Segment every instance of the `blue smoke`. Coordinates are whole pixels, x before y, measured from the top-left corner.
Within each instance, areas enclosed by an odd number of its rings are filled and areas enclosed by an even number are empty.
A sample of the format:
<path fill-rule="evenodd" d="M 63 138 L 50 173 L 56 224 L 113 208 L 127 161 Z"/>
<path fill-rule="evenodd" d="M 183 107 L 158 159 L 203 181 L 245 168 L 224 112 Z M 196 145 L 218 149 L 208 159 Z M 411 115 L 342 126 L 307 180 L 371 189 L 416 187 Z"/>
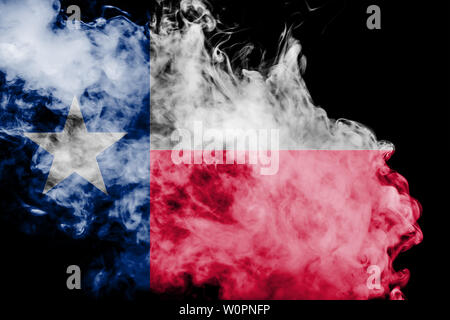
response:
<path fill-rule="evenodd" d="M 84 282 L 94 295 L 121 286 L 128 292 L 149 289 L 149 195 L 149 145 L 150 93 L 149 78 L 149 33 L 147 28 L 135 24 L 122 16 L 107 20 L 99 18 L 91 23 L 81 23 L 78 29 L 69 26 L 60 12 L 59 4 L 49 0 L 39 1 L 0 1 L 0 181 L 2 190 L 7 190 L 0 201 L 3 219 L 12 219 L 23 213 L 21 230 L 26 233 L 51 235 L 57 230 L 77 239 L 89 239 L 93 242 L 104 241 L 111 244 L 93 260 L 88 272 L 84 274 Z M 42 194 L 53 156 L 24 136 L 24 132 L 55 132 L 62 131 L 73 96 L 78 97 L 88 132 L 127 132 L 126 136 L 99 155 L 97 159 L 109 195 L 106 195 L 75 173 L 46 194 Z"/>

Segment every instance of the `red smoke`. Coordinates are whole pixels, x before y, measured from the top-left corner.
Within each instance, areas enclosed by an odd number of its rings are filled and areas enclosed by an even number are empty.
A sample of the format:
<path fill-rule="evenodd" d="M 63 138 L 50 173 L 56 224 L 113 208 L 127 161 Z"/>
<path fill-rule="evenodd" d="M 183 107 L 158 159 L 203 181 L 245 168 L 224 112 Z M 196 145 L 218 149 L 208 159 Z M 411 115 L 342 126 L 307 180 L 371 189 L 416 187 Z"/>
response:
<path fill-rule="evenodd" d="M 280 151 L 279 172 L 270 176 L 260 175 L 256 165 L 240 165 L 173 164 L 170 151 L 151 150 L 151 210 L 150 214 L 151 264 L 151 289 L 161 292 L 174 287 L 185 287 L 186 275 L 190 275 L 195 285 L 210 283 L 220 285 L 220 297 L 224 299 L 364 299 L 379 297 L 402 298 L 399 288 L 408 282 L 409 274 L 408 270 L 394 271 L 392 264 L 398 253 L 421 241 L 422 234 L 416 222 L 421 212 L 420 205 L 409 194 L 407 181 L 403 177 L 389 169 L 386 163 L 387 151 L 377 150 L 310 150 Z M 381 271 L 379 289 L 368 286 L 368 266 L 375 266 Z"/>

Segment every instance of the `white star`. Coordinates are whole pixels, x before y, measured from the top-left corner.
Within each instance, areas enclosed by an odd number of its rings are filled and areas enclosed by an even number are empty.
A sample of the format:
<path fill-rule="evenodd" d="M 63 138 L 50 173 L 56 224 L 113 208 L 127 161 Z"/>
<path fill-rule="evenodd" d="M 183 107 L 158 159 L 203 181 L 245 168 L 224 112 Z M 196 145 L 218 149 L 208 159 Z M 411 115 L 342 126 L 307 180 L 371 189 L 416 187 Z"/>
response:
<path fill-rule="evenodd" d="M 122 138 L 127 133 L 92 132 L 88 132 L 79 105 L 78 100 L 74 96 L 64 128 L 63 132 L 37 133 L 26 133 L 25 136 L 32 140 L 54 156 L 50 171 L 43 192 L 46 193 L 59 183 L 74 173 L 78 174 L 100 190 L 107 194 L 106 188 L 97 161 L 96 156 Z"/>

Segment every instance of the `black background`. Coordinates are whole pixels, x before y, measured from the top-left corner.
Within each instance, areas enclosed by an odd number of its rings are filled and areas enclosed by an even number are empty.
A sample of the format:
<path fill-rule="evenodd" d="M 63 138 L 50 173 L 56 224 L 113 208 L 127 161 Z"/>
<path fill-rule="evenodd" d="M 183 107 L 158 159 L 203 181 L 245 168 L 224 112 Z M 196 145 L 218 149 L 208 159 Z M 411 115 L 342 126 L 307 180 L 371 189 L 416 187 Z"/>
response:
<path fill-rule="evenodd" d="M 419 221 L 425 241 L 400 255 L 395 262 L 396 269 L 407 268 L 411 271 L 411 279 L 403 291 L 410 302 L 394 307 L 390 302 L 342 303 L 293 302 L 274 305 L 278 312 L 295 312 L 299 314 L 306 308 L 317 310 L 361 307 L 370 310 L 388 309 L 402 312 L 406 309 L 431 301 L 439 296 L 436 290 L 440 285 L 443 263 L 439 256 L 445 254 L 439 248 L 438 227 L 446 211 L 442 205 L 448 173 L 444 157 L 448 143 L 447 123 L 448 119 L 449 59 L 448 44 L 449 40 L 448 7 L 444 2 L 380 1 L 349 1 L 341 0 L 295 1 L 219 0 L 210 2 L 215 15 L 220 17 L 224 27 L 234 27 L 233 41 L 253 43 L 257 49 L 248 62 L 249 68 L 256 68 L 261 56 L 260 52 L 265 51 L 268 62 L 275 56 L 280 34 L 285 26 L 293 26 L 293 35 L 300 40 L 308 63 L 304 77 L 315 104 L 323 107 L 331 118 L 347 118 L 363 123 L 375 131 L 378 139 L 389 140 L 395 144 L 396 152 L 389 161 L 391 167 L 405 176 L 409 183 L 411 195 L 419 200 L 423 207 L 423 215 Z M 23 306 L 35 301 L 37 307 L 62 306 L 72 309 L 97 306 L 110 310 L 118 306 L 156 310 L 174 315 L 177 303 L 157 302 L 171 297 L 139 291 L 132 300 L 127 300 L 118 292 L 111 292 L 101 297 L 92 297 L 82 291 L 68 291 L 65 286 L 67 265 L 74 264 L 87 267 L 90 257 L 108 243 L 92 246 L 88 239 L 74 240 L 55 230 L 47 234 L 25 235 L 20 229 L 25 214 L 18 207 L 13 216 L 2 216 L 0 230 L 2 249 L 0 289 L 7 298 L 5 304 Z M 102 11 L 102 4 L 114 5 L 128 12 L 131 20 L 144 25 L 151 13 L 158 14 L 158 4 L 148 0 L 146 4 L 135 1 L 62 1 L 62 9 L 73 3 L 81 6 L 82 20 L 87 21 L 102 14 L 113 16 L 118 13 L 113 10 Z M 381 30 L 367 30 L 366 25 L 366 9 L 372 3 L 381 7 Z M 188 292 L 188 299 L 214 299 L 218 293 L 215 287 L 192 288 Z M 0 194 L 8 194 L 5 190 L 10 189 L 14 178 L 12 173 L 7 179 L 0 182 Z"/>

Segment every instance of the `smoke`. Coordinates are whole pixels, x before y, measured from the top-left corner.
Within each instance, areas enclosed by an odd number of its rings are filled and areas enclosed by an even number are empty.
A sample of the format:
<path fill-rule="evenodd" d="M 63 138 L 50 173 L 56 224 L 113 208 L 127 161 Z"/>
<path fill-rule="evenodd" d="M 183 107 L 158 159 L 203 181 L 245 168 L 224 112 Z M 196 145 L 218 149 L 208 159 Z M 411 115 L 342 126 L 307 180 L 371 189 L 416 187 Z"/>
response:
<path fill-rule="evenodd" d="M 382 141 L 377 141 L 373 133 L 367 128 L 353 121 L 342 119 L 335 121 L 328 118 L 324 109 L 314 106 L 300 71 L 306 67 L 306 58 L 301 55 L 301 44 L 291 37 L 288 30 L 281 37 L 281 43 L 277 63 L 264 72 L 243 69 L 241 73 L 234 72 L 227 56 L 221 49 L 220 45 L 213 48 L 206 48 L 207 40 L 204 33 L 213 31 L 217 23 L 208 9 L 200 0 L 182 1 L 179 10 L 164 14 L 158 22 L 155 18 L 151 28 L 150 51 L 151 65 L 152 149 L 171 149 L 170 129 L 181 128 L 193 130 L 193 123 L 200 118 L 205 126 L 221 130 L 237 128 L 243 129 L 276 128 L 281 132 L 281 149 L 393 149 L 392 144 Z"/>
<path fill-rule="evenodd" d="M 151 213 L 150 217 L 151 249 L 151 288 L 159 292 L 189 286 L 189 278 L 196 285 L 214 284 L 220 286 L 220 297 L 227 299 L 364 299 L 378 297 L 403 298 L 399 289 L 408 282 L 409 270 L 395 271 L 392 264 L 398 254 L 421 241 L 422 234 L 416 222 L 421 212 L 419 203 L 410 196 L 406 180 L 387 166 L 386 161 L 393 153 L 393 144 L 378 140 L 369 129 L 354 121 L 329 119 L 324 109 L 314 105 L 301 75 L 306 63 L 299 42 L 291 37 L 287 30 L 281 37 L 279 56 L 271 68 L 258 71 L 234 68 L 220 46 L 211 46 L 207 35 L 212 36 L 218 24 L 205 4 L 198 0 L 182 0 L 179 8 L 163 10 L 162 16 L 152 21 L 150 33 L 151 143 Z M 194 133 L 195 124 L 199 120 L 205 127 L 223 132 L 227 130 L 278 129 L 280 133 L 280 149 L 271 151 L 280 153 L 279 173 L 272 176 L 259 175 L 259 165 L 227 164 L 174 164 L 169 157 L 173 146 L 172 133 L 178 129 Z M 369 284 L 371 270 L 380 270 L 374 286 Z M 192 149 L 201 149 L 203 145 L 195 144 Z"/>
<path fill-rule="evenodd" d="M 47 229 L 57 228 L 74 238 L 87 238 L 95 242 L 103 240 L 113 243 L 102 256 L 96 257 L 87 273 L 86 285 L 96 292 L 104 287 L 113 288 L 120 283 L 128 283 L 128 287 L 148 289 L 149 277 L 149 125 L 144 119 L 149 119 L 149 79 L 148 30 L 120 16 L 107 20 L 101 17 L 90 23 L 80 23 L 76 29 L 66 21 L 58 2 L 49 0 L 39 1 L 0 1 L 0 107 L 1 117 L 0 140 L 6 152 L 0 163 L 0 170 L 5 173 L 2 178 L 2 190 L 13 189 L 13 196 L 1 205 L 13 220 L 16 206 L 34 216 L 39 216 L 41 220 L 24 220 L 23 225 L 37 223 L 36 227 L 23 229 L 44 233 Z M 59 184 L 46 195 L 41 194 L 54 157 L 25 137 L 26 132 L 58 132 L 62 131 L 73 97 L 79 99 L 87 130 L 91 132 L 127 132 L 126 137 L 102 153 L 97 158 L 109 195 L 101 195 L 97 189 L 77 175 L 73 175 Z"/>
<path fill-rule="evenodd" d="M 354 121 L 329 119 L 323 109 L 314 105 L 301 75 L 307 64 L 299 43 L 286 31 L 282 36 L 277 62 L 269 69 L 237 71 L 219 45 L 212 46 L 206 37 L 217 33 L 218 22 L 204 3 L 198 0 L 183 0 L 178 8 L 164 8 L 162 17 L 152 17 L 149 30 L 120 16 L 107 20 L 101 17 L 90 23 L 80 23 L 80 29 L 68 27 L 57 1 L 0 1 L 0 141 L 3 151 L 0 167 L 2 189 L 11 197 L 1 203 L 5 215 L 13 219 L 17 210 L 28 212 L 30 219 L 22 222 L 28 232 L 45 232 L 54 227 L 75 238 L 89 238 L 94 242 L 104 240 L 113 244 L 93 261 L 87 276 L 87 285 L 95 292 L 114 287 L 149 288 L 159 292 L 186 286 L 188 277 L 197 285 L 211 283 L 219 286 L 221 298 L 356 299 L 379 297 L 402 298 L 400 288 L 408 282 L 408 270 L 394 271 L 392 264 L 399 253 L 420 242 L 423 236 L 416 222 L 421 212 L 419 203 L 410 197 L 406 180 L 387 166 L 386 161 L 393 152 L 393 144 L 377 140 L 370 130 Z M 259 164 L 176 165 L 171 161 L 172 133 L 178 129 L 192 131 L 199 120 L 205 128 L 218 130 L 279 129 L 280 136 L 280 172 L 271 176 L 260 176 Z M 97 157 L 108 193 L 108 197 L 77 175 L 73 175 L 44 195 L 42 193 L 53 157 L 26 138 L 25 132 L 61 132 L 74 95 L 78 98 L 88 132 L 127 132 L 127 136 Z M 371 287 L 367 282 L 371 265 L 379 269 L 379 286 Z"/>

